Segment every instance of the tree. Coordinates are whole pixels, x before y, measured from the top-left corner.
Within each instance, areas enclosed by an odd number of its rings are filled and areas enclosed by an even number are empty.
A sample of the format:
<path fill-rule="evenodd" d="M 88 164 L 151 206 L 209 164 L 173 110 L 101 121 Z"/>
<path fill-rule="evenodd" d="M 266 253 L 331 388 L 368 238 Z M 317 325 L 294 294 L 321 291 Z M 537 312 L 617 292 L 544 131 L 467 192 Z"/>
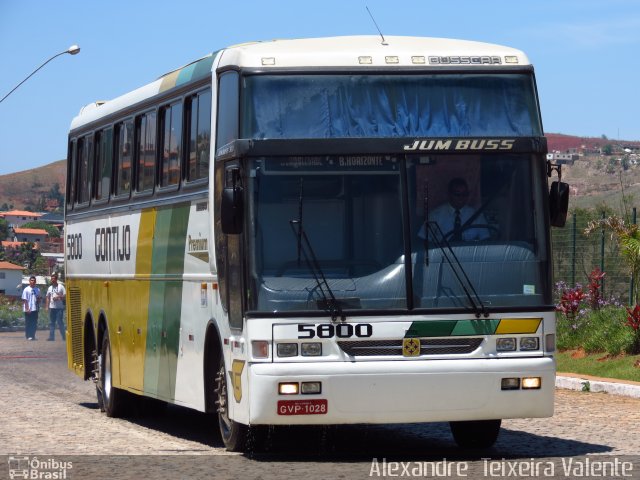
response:
<path fill-rule="evenodd" d="M 607 144 L 603 147 L 602 151 L 604 155 L 612 155 L 613 151 L 613 147 L 611 144 Z"/>
<path fill-rule="evenodd" d="M 0 218 L 0 241 L 2 241 L 6 240 L 9 234 L 9 227 L 7 222 L 5 218 Z"/>
<path fill-rule="evenodd" d="M 603 229 L 607 230 L 611 232 L 611 238 L 616 240 L 620 248 L 620 252 L 628 268 L 634 279 L 633 297 L 629 300 L 632 305 L 638 302 L 640 291 L 640 231 L 637 224 L 626 224 L 624 220 L 616 215 L 612 215 L 602 219 L 590 221 L 585 231 L 586 236 L 594 232 Z"/>

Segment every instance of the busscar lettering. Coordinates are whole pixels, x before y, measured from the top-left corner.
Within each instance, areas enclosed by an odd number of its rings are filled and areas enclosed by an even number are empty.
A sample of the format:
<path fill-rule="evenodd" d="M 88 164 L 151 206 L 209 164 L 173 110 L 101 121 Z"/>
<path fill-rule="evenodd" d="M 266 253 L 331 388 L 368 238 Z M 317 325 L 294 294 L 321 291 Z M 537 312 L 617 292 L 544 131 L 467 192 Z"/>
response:
<path fill-rule="evenodd" d="M 96 228 L 95 233 L 95 259 L 97 262 L 114 261 L 129 261 L 131 256 L 131 230 L 129 225 Z"/>
<path fill-rule="evenodd" d="M 471 65 L 502 64 L 501 57 L 497 56 L 429 56 L 429 64 L 436 65 Z"/>
<path fill-rule="evenodd" d="M 403 150 L 408 152 L 415 151 L 468 151 L 491 150 L 512 150 L 514 146 L 515 140 L 511 139 L 476 139 L 440 140 L 433 139 L 425 140 L 416 139 L 412 144 L 407 144 L 403 146 Z"/>

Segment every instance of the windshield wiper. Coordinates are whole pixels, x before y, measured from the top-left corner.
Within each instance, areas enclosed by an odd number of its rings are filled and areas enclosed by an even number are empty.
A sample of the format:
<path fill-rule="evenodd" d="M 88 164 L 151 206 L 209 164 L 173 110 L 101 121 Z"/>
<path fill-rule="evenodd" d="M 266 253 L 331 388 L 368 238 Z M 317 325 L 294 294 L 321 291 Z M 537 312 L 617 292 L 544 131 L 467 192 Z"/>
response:
<path fill-rule="evenodd" d="M 297 257 L 299 265 L 302 255 L 308 268 L 316 281 L 317 289 L 321 292 L 322 300 L 317 303 L 330 314 L 332 321 L 336 321 L 338 317 L 343 321 L 347 320 L 340 305 L 327 281 L 323 271 L 319 263 L 303 226 L 302 216 L 303 210 L 303 180 L 301 177 L 300 182 L 300 191 L 299 200 L 298 219 L 293 219 L 289 221 L 297 241 Z"/>
<path fill-rule="evenodd" d="M 425 223 L 426 227 L 425 252 L 425 257 L 428 259 L 429 254 L 428 249 L 427 239 L 431 237 L 453 271 L 454 275 L 468 299 L 478 319 L 480 316 L 489 317 L 489 311 L 482 301 L 469 278 L 466 272 L 453 250 L 437 222 L 431 222 L 427 220 Z"/>

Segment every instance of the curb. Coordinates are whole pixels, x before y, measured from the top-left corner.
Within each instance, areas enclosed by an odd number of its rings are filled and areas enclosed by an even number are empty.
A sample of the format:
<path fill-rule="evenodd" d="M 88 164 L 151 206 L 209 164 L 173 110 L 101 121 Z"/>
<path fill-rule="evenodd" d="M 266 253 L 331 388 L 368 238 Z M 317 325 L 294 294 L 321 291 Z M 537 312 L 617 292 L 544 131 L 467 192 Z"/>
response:
<path fill-rule="evenodd" d="M 602 392 L 610 394 L 636 398 L 640 399 L 640 385 L 621 383 L 609 382 L 587 378 L 570 377 L 562 376 L 557 376 L 555 384 L 556 388 L 566 389 L 579 391 Z"/>

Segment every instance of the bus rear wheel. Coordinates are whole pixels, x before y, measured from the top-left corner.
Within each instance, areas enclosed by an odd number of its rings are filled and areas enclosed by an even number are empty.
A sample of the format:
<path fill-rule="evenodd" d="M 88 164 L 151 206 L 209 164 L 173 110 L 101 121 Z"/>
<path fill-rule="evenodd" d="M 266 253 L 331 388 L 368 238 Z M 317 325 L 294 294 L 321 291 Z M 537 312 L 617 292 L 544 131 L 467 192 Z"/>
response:
<path fill-rule="evenodd" d="M 226 373 L 225 368 L 224 360 L 221 356 L 219 363 L 219 368 L 216 376 L 215 383 L 216 402 L 219 427 L 222 439 L 228 451 L 237 452 L 243 451 L 246 445 L 248 434 L 248 427 L 229 418 L 229 399 Z"/>
<path fill-rule="evenodd" d="M 126 408 L 127 392 L 112 386 L 112 366 L 110 344 L 108 333 L 105 333 L 99 362 L 98 399 L 99 404 L 108 417 L 120 417 L 125 414 Z"/>
<path fill-rule="evenodd" d="M 481 420 L 479 421 L 468 421 L 450 422 L 450 428 L 455 441 L 460 447 L 465 448 L 482 449 L 491 447 L 496 441 L 500 431 L 501 424 L 501 420 Z"/>

